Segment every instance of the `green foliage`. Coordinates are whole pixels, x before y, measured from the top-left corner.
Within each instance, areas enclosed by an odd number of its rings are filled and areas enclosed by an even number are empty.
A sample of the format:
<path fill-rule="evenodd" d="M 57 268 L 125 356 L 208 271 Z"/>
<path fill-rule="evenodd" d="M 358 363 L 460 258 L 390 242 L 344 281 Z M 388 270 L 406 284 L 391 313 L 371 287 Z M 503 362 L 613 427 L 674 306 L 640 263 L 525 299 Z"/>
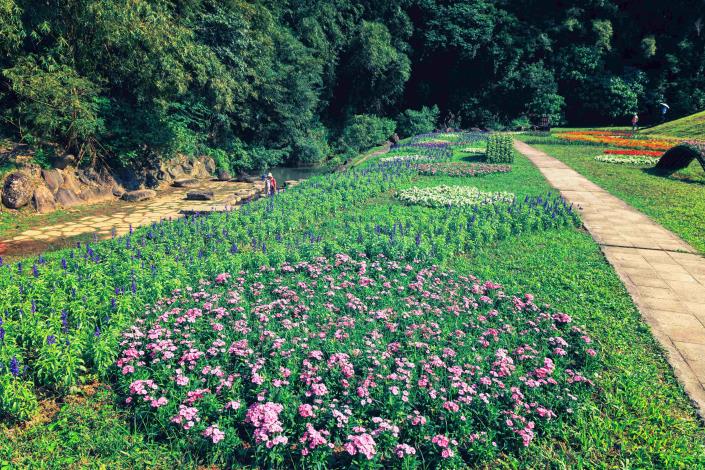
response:
<path fill-rule="evenodd" d="M 357 151 L 369 148 L 384 143 L 394 132 L 397 124 L 391 119 L 370 115 L 354 115 L 347 123 L 343 131 L 342 138 L 344 145 Z"/>
<path fill-rule="evenodd" d="M 407 109 L 396 118 L 397 126 L 397 130 L 402 137 L 410 137 L 416 135 L 429 133 L 435 131 L 440 115 L 440 110 L 436 104 L 432 107 L 423 106 L 420 110 Z"/>
<path fill-rule="evenodd" d="M 486 154 L 485 159 L 488 163 L 512 163 L 514 158 L 513 143 L 511 136 L 504 134 L 493 134 L 488 137 Z"/>
<path fill-rule="evenodd" d="M 17 377 L 13 377 L 9 374 L 0 374 L 0 417 L 4 414 L 14 420 L 23 421 L 32 417 L 38 406 L 38 403 L 34 391 L 34 386 L 31 381 L 27 381 Z"/>
<path fill-rule="evenodd" d="M 705 147 L 693 145 L 695 144 L 685 143 L 673 147 L 666 151 L 658 161 L 656 169 L 672 173 L 687 168 L 695 159 L 705 170 Z"/>

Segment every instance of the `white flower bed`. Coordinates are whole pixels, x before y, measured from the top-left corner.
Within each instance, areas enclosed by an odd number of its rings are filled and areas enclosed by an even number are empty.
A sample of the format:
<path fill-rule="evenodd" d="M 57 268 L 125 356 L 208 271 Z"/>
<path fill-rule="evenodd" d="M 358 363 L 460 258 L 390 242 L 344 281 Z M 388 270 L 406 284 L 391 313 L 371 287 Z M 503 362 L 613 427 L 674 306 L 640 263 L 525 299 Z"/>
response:
<path fill-rule="evenodd" d="M 658 162 L 658 158 L 649 156 L 631 155 L 597 155 L 594 160 L 605 163 L 629 165 L 642 166 L 646 165 L 653 166 Z"/>
<path fill-rule="evenodd" d="M 415 187 L 404 190 L 397 193 L 397 198 L 407 203 L 424 205 L 431 207 L 441 207 L 454 206 L 459 207 L 499 203 L 497 202 L 511 203 L 515 198 L 514 194 L 506 192 L 484 192 L 475 187 L 441 185 L 441 186 L 422 188 Z"/>
<path fill-rule="evenodd" d="M 380 163 L 401 162 L 411 162 L 428 161 L 432 159 L 427 156 L 421 155 L 396 155 L 398 156 L 385 157 L 380 159 Z"/>

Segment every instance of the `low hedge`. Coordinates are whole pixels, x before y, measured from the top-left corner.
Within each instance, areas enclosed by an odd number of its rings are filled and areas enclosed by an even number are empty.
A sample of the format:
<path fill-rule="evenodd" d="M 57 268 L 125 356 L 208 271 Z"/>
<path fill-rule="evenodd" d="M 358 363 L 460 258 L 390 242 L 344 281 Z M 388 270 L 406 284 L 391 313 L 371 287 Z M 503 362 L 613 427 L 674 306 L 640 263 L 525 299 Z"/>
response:
<path fill-rule="evenodd" d="M 485 160 L 489 163 L 513 163 L 513 144 L 512 139 L 509 135 L 499 134 L 489 136 L 487 144 L 487 148 Z"/>

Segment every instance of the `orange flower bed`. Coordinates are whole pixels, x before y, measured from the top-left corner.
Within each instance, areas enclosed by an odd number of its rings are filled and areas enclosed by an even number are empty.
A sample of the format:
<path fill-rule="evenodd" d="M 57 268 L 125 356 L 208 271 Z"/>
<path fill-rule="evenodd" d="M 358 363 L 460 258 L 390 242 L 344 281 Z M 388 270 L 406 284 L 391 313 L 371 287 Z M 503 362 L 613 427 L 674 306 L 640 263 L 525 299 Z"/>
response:
<path fill-rule="evenodd" d="M 618 147 L 638 149 L 645 149 L 655 151 L 659 150 L 664 151 L 677 144 L 679 139 L 668 139 L 634 138 L 633 134 L 626 131 L 568 131 L 556 134 L 557 138 L 573 142 L 580 142 L 604 144 Z"/>

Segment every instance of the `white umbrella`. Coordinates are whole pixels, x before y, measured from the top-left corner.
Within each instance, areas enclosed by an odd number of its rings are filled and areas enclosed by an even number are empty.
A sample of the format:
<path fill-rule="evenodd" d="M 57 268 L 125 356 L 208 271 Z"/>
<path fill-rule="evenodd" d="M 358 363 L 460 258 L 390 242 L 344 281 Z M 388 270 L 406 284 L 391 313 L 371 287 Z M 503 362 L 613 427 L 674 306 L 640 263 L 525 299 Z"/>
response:
<path fill-rule="evenodd" d="M 664 107 L 668 109 L 670 109 L 670 106 L 665 103 L 661 102 L 660 104 L 659 102 L 659 105 Z"/>

